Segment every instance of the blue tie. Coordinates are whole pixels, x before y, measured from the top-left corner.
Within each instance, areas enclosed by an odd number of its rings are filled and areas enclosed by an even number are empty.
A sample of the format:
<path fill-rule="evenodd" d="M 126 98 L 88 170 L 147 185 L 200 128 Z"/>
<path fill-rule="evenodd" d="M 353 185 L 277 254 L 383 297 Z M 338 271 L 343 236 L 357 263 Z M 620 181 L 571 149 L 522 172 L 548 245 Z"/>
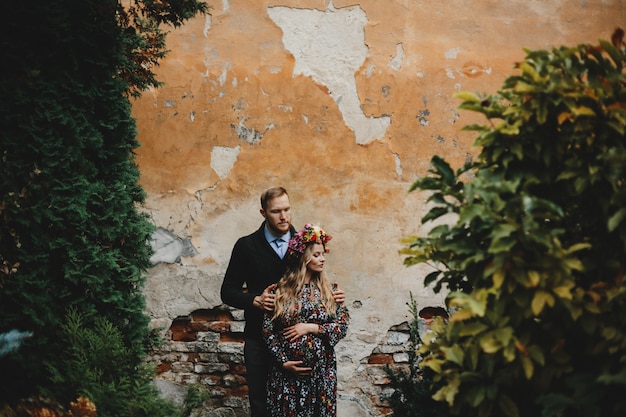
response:
<path fill-rule="evenodd" d="M 277 238 L 279 239 L 275 239 L 274 241 L 276 244 L 278 250 L 277 251 L 277 252 L 281 259 L 284 257 L 284 245 L 285 241 L 281 238 Z"/>

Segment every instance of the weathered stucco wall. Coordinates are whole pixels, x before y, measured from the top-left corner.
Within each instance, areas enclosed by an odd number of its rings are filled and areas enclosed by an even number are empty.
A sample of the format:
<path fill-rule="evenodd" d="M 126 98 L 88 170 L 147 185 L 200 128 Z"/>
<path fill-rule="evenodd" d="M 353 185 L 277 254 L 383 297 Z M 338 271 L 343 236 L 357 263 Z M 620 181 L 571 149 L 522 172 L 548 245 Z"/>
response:
<path fill-rule="evenodd" d="M 133 103 L 141 144 L 137 157 L 148 198 L 146 207 L 159 229 L 154 268 L 150 271 L 146 294 L 154 325 L 168 328 L 174 319 L 220 306 L 219 288 L 235 239 L 256 229 L 260 223 L 258 195 L 267 187 L 281 185 L 289 189 L 296 228 L 307 222 L 319 223 L 334 237 L 327 267 L 346 292 L 352 318 L 348 336 L 338 347 L 341 398 L 367 404 L 358 374 L 375 348 L 384 343 L 389 329 L 409 318 L 406 304 L 412 291 L 420 305 L 443 305 L 443 295 L 436 295 L 421 285 L 425 268 L 405 268 L 398 253 L 402 236 L 420 233 L 419 219 L 424 214 L 424 196 L 406 193 L 413 180 L 426 174 L 431 156 L 439 153 L 458 166 L 476 152 L 471 133 L 461 132 L 462 126 L 479 121 L 473 114 L 457 110 L 456 91 L 495 92 L 524 55 L 522 48 L 538 49 L 608 39 L 614 28 L 625 23 L 626 0 L 471 0 L 425 1 L 261 0 L 211 2 L 211 15 L 195 18 L 182 28 L 171 31 L 167 44 L 171 51 L 156 72 L 165 85 Z M 341 402 L 338 414 L 356 416 L 352 403 Z"/>

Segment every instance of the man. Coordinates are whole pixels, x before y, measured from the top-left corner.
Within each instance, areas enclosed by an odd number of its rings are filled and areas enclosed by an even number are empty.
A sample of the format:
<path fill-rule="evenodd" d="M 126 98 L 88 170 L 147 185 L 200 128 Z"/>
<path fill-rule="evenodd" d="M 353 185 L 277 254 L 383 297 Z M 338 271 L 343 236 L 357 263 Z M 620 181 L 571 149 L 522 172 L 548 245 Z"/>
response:
<path fill-rule="evenodd" d="M 269 417 L 266 407 L 266 385 L 271 359 L 262 336 L 262 323 L 265 310 L 272 311 L 274 306 L 274 296 L 269 292 L 286 270 L 282 259 L 287 249 L 288 241 L 295 230 L 291 224 L 291 208 L 287 191 L 282 187 L 274 187 L 263 192 L 261 196 L 261 206 L 260 213 L 265 218 L 259 229 L 250 235 L 240 238 L 234 246 L 221 289 L 221 298 L 224 303 L 244 311 L 246 323 L 244 331 L 244 355 L 251 413 L 251 417 Z M 343 302 L 345 298 L 344 291 L 338 290 L 335 294 L 335 302 Z"/>

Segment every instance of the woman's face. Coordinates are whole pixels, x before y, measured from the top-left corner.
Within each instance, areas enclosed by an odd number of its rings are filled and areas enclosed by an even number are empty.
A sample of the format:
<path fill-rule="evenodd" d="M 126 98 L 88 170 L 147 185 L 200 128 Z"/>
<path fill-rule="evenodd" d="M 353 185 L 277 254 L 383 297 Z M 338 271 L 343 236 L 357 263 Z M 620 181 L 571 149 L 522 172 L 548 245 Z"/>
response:
<path fill-rule="evenodd" d="M 325 256 L 324 246 L 319 243 L 315 243 L 312 248 L 311 257 L 307 265 L 307 269 L 312 272 L 318 272 L 316 273 L 322 272 L 324 265 L 325 259 L 324 254 Z"/>

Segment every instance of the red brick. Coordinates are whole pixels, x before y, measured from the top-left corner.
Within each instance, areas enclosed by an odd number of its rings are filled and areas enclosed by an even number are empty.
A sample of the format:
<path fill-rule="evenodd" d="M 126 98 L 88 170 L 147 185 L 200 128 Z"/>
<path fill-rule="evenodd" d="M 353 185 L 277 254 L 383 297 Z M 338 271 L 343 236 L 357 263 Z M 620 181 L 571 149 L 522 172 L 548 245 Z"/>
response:
<path fill-rule="evenodd" d="M 389 354 L 372 354 L 368 359 L 368 363 L 371 364 L 391 364 L 395 361 L 393 361 L 393 356 Z"/>
<path fill-rule="evenodd" d="M 392 414 L 393 413 L 393 409 L 388 407 L 379 407 L 378 409 L 383 416 L 388 416 Z"/>
<path fill-rule="evenodd" d="M 245 365 L 241 364 L 231 364 L 231 372 L 236 375 L 241 375 L 245 376 L 246 374 L 246 369 Z"/>
<path fill-rule="evenodd" d="M 207 379 L 208 379 L 213 382 L 212 383 L 211 385 L 219 386 L 222 385 L 222 377 L 218 375 L 209 375 Z"/>
<path fill-rule="evenodd" d="M 217 309 L 207 310 L 209 309 L 200 309 L 202 310 L 197 310 L 190 314 L 194 321 L 200 322 L 223 321 L 233 321 L 232 315 L 226 311 Z"/>
<path fill-rule="evenodd" d="M 157 372 L 160 374 L 168 371 L 171 370 L 171 364 L 166 362 L 164 362 L 157 365 Z"/>
<path fill-rule="evenodd" d="M 191 320 L 188 318 L 182 318 L 178 319 L 175 319 L 170 327 L 170 331 L 172 335 L 172 341 L 195 341 L 197 338 L 196 334 L 190 330 L 190 324 Z"/>
<path fill-rule="evenodd" d="M 231 395 L 237 397 L 247 397 L 248 395 L 248 386 L 246 385 L 241 385 L 243 386 L 236 387 L 231 390 Z"/>
<path fill-rule="evenodd" d="M 243 334 L 239 333 L 234 333 L 228 332 L 226 333 L 221 333 L 220 336 L 220 342 L 239 342 L 243 343 L 244 339 L 243 338 Z"/>
<path fill-rule="evenodd" d="M 170 329 L 172 336 L 172 340 L 175 341 L 188 342 L 197 340 L 197 334 L 193 332 L 192 332 L 185 328 L 180 327 L 175 329 L 174 328 L 170 328 Z"/>
<path fill-rule="evenodd" d="M 230 328 L 231 328 L 230 322 L 218 321 L 212 321 L 214 322 L 210 322 L 206 323 L 206 325 L 207 329 L 216 332 L 222 333 L 226 333 L 230 332 Z"/>
<path fill-rule="evenodd" d="M 208 330 L 208 323 L 203 321 L 193 321 L 189 323 L 188 328 L 191 331 L 195 332 Z"/>

